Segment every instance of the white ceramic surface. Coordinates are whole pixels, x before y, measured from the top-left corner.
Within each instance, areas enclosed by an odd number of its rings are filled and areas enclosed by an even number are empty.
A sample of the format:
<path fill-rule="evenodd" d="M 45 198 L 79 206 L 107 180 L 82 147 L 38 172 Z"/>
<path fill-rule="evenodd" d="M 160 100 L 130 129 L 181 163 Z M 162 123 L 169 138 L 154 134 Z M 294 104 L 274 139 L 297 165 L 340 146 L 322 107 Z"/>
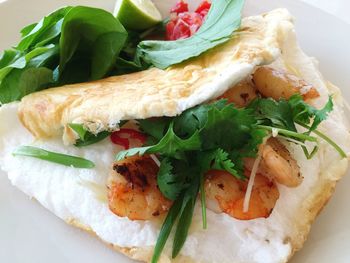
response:
<path fill-rule="evenodd" d="M 132 261 L 111 250 L 101 242 L 88 234 L 67 225 L 35 202 L 10 185 L 4 173 L 0 173 L 0 262 L 11 263 L 59 263 L 64 262 L 69 263 L 78 262 L 91 263 L 95 262 L 106 263 L 127 263 Z M 341 87 L 346 97 L 350 100 L 350 75 L 348 71 L 348 63 L 350 59 L 350 26 L 334 16 L 325 13 L 316 8 L 296 0 L 248 0 L 244 14 L 255 14 L 278 7 L 287 7 L 296 18 L 297 30 L 301 45 L 309 55 L 317 57 L 320 62 L 320 67 L 326 78 Z M 343 263 L 350 262 L 350 212 L 348 204 L 350 197 L 350 177 L 348 174 L 339 184 L 332 199 L 314 224 L 309 238 L 302 251 L 298 252 L 291 262 L 296 263 L 324 263 L 328 262 Z M 39 19 L 44 15 L 58 7 L 68 4 L 98 6 L 112 11 L 114 0 L 9 0 L 4 2 L 0 1 L 0 50 L 8 47 L 18 41 L 20 28 Z M 349 1 L 329 1 L 329 6 L 337 6 L 341 13 L 346 13 L 338 6 L 347 6 Z M 159 5 L 166 10 L 175 0 L 158 0 Z M 308 2 L 327 6 L 327 1 L 319 0 L 303 0 Z M 335 2 L 344 3 L 336 5 Z"/>

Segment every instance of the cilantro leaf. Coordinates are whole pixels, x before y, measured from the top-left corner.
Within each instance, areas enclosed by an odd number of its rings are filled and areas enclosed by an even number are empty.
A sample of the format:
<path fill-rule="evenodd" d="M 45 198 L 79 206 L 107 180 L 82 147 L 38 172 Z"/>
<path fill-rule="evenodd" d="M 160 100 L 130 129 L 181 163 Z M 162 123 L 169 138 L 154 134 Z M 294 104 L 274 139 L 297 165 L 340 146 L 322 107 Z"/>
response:
<path fill-rule="evenodd" d="M 195 107 L 189 109 L 184 112 L 179 116 L 174 119 L 174 129 L 179 136 L 184 137 L 189 137 L 198 130 L 202 129 L 206 125 L 208 118 L 208 113 L 210 109 L 215 108 L 221 111 L 227 104 L 226 100 L 220 100 L 210 104 L 208 104 Z"/>
<path fill-rule="evenodd" d="M 79 139 L 75 142 L 75 146 L 78 147 L 83 147 L 94 144 L 105 139 L 106 138 L 110 135 L 110 132 L 106 131 L 101 132 L 96 135 L 86 130 L 82 124 L 76 124 L 72 123 L 68 125 L 74 132 L 76 132 L 79 137 Z"/>
<path fill-rule="evenodd" d="M 138 120 L 138 123 L 141 131 L 150 136 L 151 136 L 159 142 L 164 136 L 172 120 L 173 119 L 164 117 L 165 118 L 156 118 L 150 119 Z"/>
<path fill-rule="evenodd" d="M 332 97 L 329 97 L 328 101 L 324 107 L 320 110 L 319 110 L 308 104 L 304 101 L 301 95 L 297 94 L 291 97 L 288 102 L 292 110 L 293 117 L 293 121 L 297 123 L 301 123 L 306 125 L 310 124 L 312 119 L 313 119 L 313 121 L 309 131 L 311 131 L 315 130 L 322 121 L 326 119 L 328 115 L 333 109 L 333 104 Z"/>
<path fill-rule="evenodd" d="M 156 153 L 169 157 L 180 159 L 182 156 L 182 152 L 187 151 L 200 150 L 201 144 L 200 138 L 198 132 L 195 132 L 190 138 L 186 139 L 181 138 L 176 135 L 173 129 L 173 124 L 170 124 L 169 128 L 167 132 L 164 137 L 160 140 L 158 144 L 152 146 L 136 148 L 131 149 L 119 152 L 117 155 L 116 159 L 121 160 L 126 157 L 136 155 L 136 154 L 143 155 L 147 153 L 149 154 Z"/>
<path fill-rule="evenodd" d="M 244 179 L 245 177 L 239 174 L 235 168 L 235 165 L 231 159 L 230 160 L 229 154 L 222 149 L 219 148 L 219 149 L 208 151 L 198 153 L 198 165 L 200 166 L 200 170 L 204 173 L 212 169 L 226 171 L 240 179 Z"/>
<path fill-rule="evenodd" d="M 254 110 L 254 114 L 258 121 L 262 125 L 271 126 L 286 129 L 292 131 L 297 131 L 293 120 L 293 116 L 291 106 L 286 100 L 282 99 L 280 101 L 276 101 L 270 98 L 265 99 L 259 98 L 253 101 L 247 108 Z"/>
<path fill-rule="evenodd" d="M 157 178 L 158 187 L 165 197 L 171 200 L 175 200 L 181 192 L 189 186 L 189 179 L 191 176 L 191 170 L 189 166 L 186 162 L 177 160 L 172 160 L 169 158 L 164 158 L 161 162 L 160 168 L 158 173 Z"/>
<path fill-rule="evenodd" d="M 108 137 L 111 133 L 107 131 L 102 131 L 104 132 L 101 132 L 96 135 L 89 132 L 87 132 L 87 133 L 84 140 L 77 140 L 75 144 L 76 147 L 83 147 L 91 145 L 101 141 Z"/>
<path fill-rule="evenodd" d="M 202 143 L 202 149 L 205 150 L 221 148 L 227 151 L 237 150 L 243 147 L 251 138 L 250 132 L 251 132 L 256 121 L 249 111 L 235 108 L 231 103 L 222 108 L 221 110 L 214 106 L 209 109 L 206 123 L 200 132 L 200 135 Z"/>

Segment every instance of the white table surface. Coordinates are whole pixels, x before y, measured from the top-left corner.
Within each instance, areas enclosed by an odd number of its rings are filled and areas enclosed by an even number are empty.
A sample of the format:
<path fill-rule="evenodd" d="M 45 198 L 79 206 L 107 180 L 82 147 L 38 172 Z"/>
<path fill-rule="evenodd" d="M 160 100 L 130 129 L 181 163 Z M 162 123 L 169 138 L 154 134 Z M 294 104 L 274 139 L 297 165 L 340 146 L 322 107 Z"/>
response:
<path fill-rule="evenodd" d="M 334 15 L 350 24 L 350 18 L 349 14 L 350 6 L 350 1 L 348 0 L 301 0 L 307 3 L 317 7 L 329 13 Z"/>

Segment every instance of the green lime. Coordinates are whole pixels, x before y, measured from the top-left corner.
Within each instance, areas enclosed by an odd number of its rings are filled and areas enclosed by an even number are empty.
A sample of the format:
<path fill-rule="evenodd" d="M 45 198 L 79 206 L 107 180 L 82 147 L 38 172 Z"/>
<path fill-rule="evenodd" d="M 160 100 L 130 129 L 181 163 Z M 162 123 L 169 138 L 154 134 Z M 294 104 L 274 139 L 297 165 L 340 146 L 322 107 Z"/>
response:
<path fill-rule="evenodd" d="M 135 30 L 142 30 L 147 29 L 155 25 L 160 22 L 161 22 L 162 18 L 160 12 L 151 0 L 117 0 L 114 12 L 115 17 L 117 17 L 122 24 L 128 29 Z"/>

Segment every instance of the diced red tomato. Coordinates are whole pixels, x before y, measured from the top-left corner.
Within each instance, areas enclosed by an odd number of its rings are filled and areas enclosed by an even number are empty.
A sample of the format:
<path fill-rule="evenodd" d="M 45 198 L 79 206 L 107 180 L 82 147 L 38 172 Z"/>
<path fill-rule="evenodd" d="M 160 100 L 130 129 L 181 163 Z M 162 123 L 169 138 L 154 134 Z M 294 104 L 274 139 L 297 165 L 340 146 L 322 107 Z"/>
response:
<path fill-rule="evenodd" d="M 187 12 L 189 11 L 188 6 L 188 5 L 185 1 L 181 0 L 180 1 L 176 3 L 176 5 L 172 8 L 170 12 L 172 13 L 176 13 L 177 14 Z"/>
<path fill-rule="evenodd" d="M 168 40 L 174 40 L 187 38 L 191 36 L 196 32 L 197 32 L 200 27 L 202 24 L 202 18 L 199 14 L 195 13 L 192 13 L 187 12 L 183 13 L 180 13 L 175 20 L 173 20 L 168 23 L 166 27 L 167 35 L 166 35 Z"/>
<path fill-rule="evenodd" d="M 201 2 L 201 3 L 195 11 L 195 12 L 199 14 L 203 17 L 205 17 L 209 11 L 210 7 L 211 7 L 211 3 L 205 0 Z"/>
<path fill-rule="evenodd" d="M 175 40 L 188 38 L 197 32 L 203 23 L 204 19 L 208 12 L 211 6 L 210 2 L 204 0 L 198 7 L 195 12 L 189 12 L 187 3 L 182 0 L 171 9 L 171 13 L 174 14 L 169 21 L 166 26 L 166 40 Z"/>
<path fill-rule="evenodd" d="M 118 131 L 112 133 L 110 137 L 111 141 L 115 144 L 122 146 L 124 149 L 128 149 L 130 148 L 130 144 L 129 139 L 134 139 L 138 140 L 143 144 L 144 144 L 147 138 L 144 134 L 136 130 L 123 128 Z M 123 136 L 121 135 L 126 135 L 128 138 L 121 137 Z"/>

